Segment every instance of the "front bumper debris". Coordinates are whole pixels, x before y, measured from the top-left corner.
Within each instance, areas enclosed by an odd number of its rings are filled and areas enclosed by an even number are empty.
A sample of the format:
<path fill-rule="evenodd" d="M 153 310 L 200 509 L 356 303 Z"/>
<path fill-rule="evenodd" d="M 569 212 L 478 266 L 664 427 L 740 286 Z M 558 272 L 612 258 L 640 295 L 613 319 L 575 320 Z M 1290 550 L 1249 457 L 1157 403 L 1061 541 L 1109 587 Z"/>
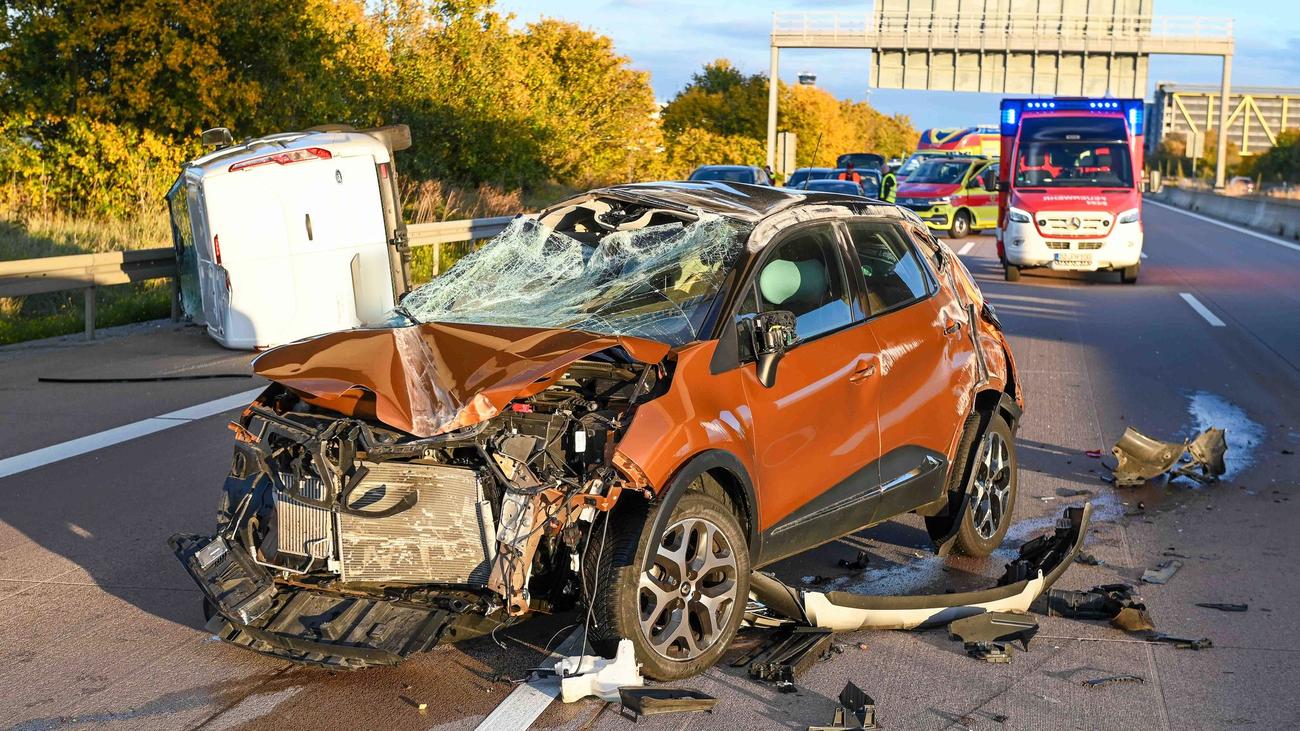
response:
<path fill-rule="evenodd" d="M 459 640 L 481 634 L 494 624 L 478 614 L 458 611 L 454 605 L 440 610 L 382 598 L 340 594 L 272 583 L 271 575 L 238 544 L 220 537 L 177 535 L 168 540 L 175 553 L 202 590 L 209 610 L 208 630 L 225 641 L 264 654 L 296 662 L 338 669 L 356 669 L 380 665 L 397 665 L 408 655 L 430 649 L 443 640 Z"/>

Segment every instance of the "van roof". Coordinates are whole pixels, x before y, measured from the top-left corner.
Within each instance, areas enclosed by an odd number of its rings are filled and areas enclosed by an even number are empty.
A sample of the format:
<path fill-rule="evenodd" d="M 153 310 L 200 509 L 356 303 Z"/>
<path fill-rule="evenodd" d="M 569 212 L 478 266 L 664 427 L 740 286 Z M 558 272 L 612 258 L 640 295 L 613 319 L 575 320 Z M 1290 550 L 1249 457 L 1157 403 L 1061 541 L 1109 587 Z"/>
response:
<path fill-rule="evenodd" d="M 372 156 L 378 162 L 389 162 L 389 153 L 387 147 L 375 137 L 361 132 L 343 131 L 307 131 L 280 133 L 247 140 L 238 144 L 208 153 L 184 165 L 185 171 L 204 177 L 227 173 L 231 165 L 266 155 L 289 150 L 311 148 L 324 148 L 337 157 Z"/>

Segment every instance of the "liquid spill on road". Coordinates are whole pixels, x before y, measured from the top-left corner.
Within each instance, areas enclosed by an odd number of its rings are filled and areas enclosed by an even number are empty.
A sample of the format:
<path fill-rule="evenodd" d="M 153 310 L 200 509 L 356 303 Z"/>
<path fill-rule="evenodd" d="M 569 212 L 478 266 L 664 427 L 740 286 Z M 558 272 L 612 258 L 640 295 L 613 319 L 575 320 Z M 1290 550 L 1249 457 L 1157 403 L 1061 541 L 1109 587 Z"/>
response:
<path fill-rule="evenodd" d="M 1199 390 L 1189 397 L 1188 411 L 1195 423 L 1190 431 L 1194 435 L 1212 427 L 1225 429 L 1228 448 L 1224 458 L 1227 470 L 1222 479 L 1231 479 L 1253 464 L 1255 450 L 1263 441 L 1265 434 L 1264 428 L 1249 418 L 1243 409 L 1215 394 Z"/>

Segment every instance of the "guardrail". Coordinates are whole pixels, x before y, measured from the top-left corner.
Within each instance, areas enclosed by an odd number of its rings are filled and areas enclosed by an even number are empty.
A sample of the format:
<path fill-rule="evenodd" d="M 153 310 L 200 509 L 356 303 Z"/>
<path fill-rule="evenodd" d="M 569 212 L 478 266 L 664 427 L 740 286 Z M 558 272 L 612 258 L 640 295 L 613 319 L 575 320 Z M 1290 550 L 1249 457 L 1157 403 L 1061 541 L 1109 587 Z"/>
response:
<path fill-rule="evenodd" d="M 174 248 L 159 248 L 5 261 L 0 261 L 0 297 L 13 297 L 72 290 L 82 290 L 85 298 L 85 335 L 89 339 L 94 337 L 96 287 L 169 278 L 172 282 L 172 318 L 179 317 L 179 294 Z M 407 225 L 409 245 L 413 248 L 489 238 L 500 233 L 514 216 L 503 216 Z"/>

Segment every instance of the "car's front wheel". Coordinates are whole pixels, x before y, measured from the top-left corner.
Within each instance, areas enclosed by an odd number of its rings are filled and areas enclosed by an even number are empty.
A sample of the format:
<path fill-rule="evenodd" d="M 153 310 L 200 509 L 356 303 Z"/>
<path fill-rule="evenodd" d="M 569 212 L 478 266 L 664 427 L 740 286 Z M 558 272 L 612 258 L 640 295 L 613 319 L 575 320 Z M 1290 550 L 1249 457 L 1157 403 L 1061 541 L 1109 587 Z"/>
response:
<path fill-rule="evenodd" d="M 1010 426 L 1000 414 L 994 414 L 979 441 L 970 482 L 968 504 L 956 537 L 954 548 L 962 554 L 977 557 L 987 557 L 1000 545 L 1011 524 L 1018 483 L 1016 447 Z"/>
<path fill-rule="evenodd" d="M 696 675 L 714 664 L 732 643 L 742 619 L 748 592 L 750 565 L 745 535 L 729 504 L 718 496 L 692 490 L 677 502 L 661 536 L 651 536 L 653 510 L 640 504 L 612 515 L 603 547 L 593 539 L 585 557 L 584 586 L 589 593 L 593 620 L 591 631 L 593 647 L 609 657 L 620 639 L 631 639 L 644 674 L 658 680 L 676 680 Z M 603 526 L 595 527 L 599 539 Z"/>
<path fill-rule="evenodd" d="M 964 210 L 960 210 L 955 213 L 949 232 L 949 237 L 953 239 L 960 239 L 965 237 L 970 233 L 971 227 L 971 221 L 970 214 Z"/>

